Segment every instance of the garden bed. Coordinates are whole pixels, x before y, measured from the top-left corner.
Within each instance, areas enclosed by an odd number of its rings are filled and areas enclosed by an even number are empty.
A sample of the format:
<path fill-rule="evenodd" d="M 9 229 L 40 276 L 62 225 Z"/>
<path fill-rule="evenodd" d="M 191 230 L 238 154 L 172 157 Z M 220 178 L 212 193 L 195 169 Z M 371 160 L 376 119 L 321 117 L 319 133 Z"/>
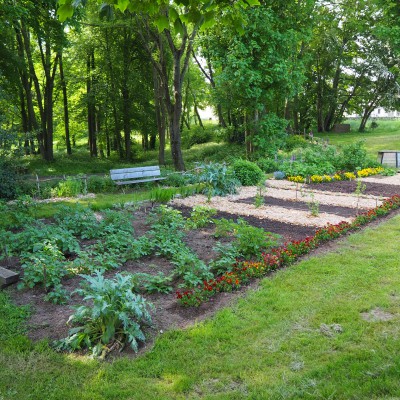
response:
<path fill-rule="evenodd" d="M 332 205 L 327 197 L 321 197 L 320 211 L 322 216 L 311 217 L 307 202 L 301 199 L 294 201 L 295 189 L 292 183 L 285 182 L 275 191 L 270 187 L 264 197 L 265 205 L 258 208 L 254 206 L 254 197 L 249 197 L 249 193 L 256 194 L 257 188 L 245 188 L 237 195 L 224 198 L 212 198 L 209 206 L 218 209 L 214 219 L 243 219 L 251 225 L 282 236 L 281 242 L 301 239 L 314 234 L 317 228 L 326 225 L 327 221 L 342 221 L 346 218 L 350 220 L 357 215 L 356 201 L 349 186 L 352 182 L 338 182 L 327 184 L 312 185 L 312 187 L 325 187 L 331 192 L 336 190 L 341 193 L 339 197 L 345 199 L 344 193 L 348 193 L 351 201 L 342 203 L 354 205 L 338 206 L 337 194 L 332 195 Z M 244 290 L 230 293 L 222 293 L 197 307 L 185 308 L 178 304 L 174 293 L 179 282 L 175 280 L 173 292 L 168 294 L 152 293 L 143 295 L 156 306 L 152 313 L 153 325 L 145 329 L 148 345 L 155 336 L 171 328 L 181 328 L 212 315 L 216 310 L 227 305 L 235 298 L 244 294 Z M 67 305 L 56 305 L 44 300 L 45 294 L 42 288 L 17 290 L 14 286 L 7 289 L 14 301 L 20 305 L 30 304 L 32 315 L 28 323 L 28 336 L 34 340 L 46 339 L 54 340 L 66 337 L 69 329 L 66 323 L 73 310 L 73 306 L 83 303 L 81 297 L 76 294 L 72 295 Z M 215 230 L 214 225 L 210 224 L 202 228 L 186 230 L 184 242 L 201 260 L 207 263 L 215 257 L 214 247 L 216 240 L 213 235 Z M 175 267 L 166 257 L 152 255 L 125 262 L 118 272 L 155 274 L 162 271 L 167 276 Z M 208 205 L 204 196 L 193 196 L 187 199 L 180 199 L 173 202 L 173 206 L 181 211 L 184 216 L 189 216 L 193 206 L 199 204 Z M 150 228 L 146 221 L 150 208 L 135 211 L 133 225 L 136 237 L 148 232 Z M 376 194 L 379 190 L 379 196 L 388 197 L 393 193 L 391 185 L 374 183 L 367 183 L 367 188 L 373 186 Z M 63 279 L 63 286 L 70 294 L 79 287 L 82 278 L 76 276 Z M 0 262 L 0 266 L 5 266 L 16 271 L 21 271 L 19 260 L 14 257 Z M 379 199 L 365 197 L 363 206 L 377 203 Z M 105 277 L 112 277 L 116 271 L 107 271 Z M 274 218 L 265 217 L 267 207 L 269 215 L 275 214 Z M 269 185 L 280 185 L 279 181 L 272 181 Z M 228 243 L 230 238 L 223 238 L 219 241 Z M 225 203 L 224 207 L 217 208 L 221 201 Z M 249 286 L 257 286 L 256 281 L 252 281 Z M 125 351 L 132 353 L 128 346 Z M 277 197 L 280 190 L 282 197 Z"/>

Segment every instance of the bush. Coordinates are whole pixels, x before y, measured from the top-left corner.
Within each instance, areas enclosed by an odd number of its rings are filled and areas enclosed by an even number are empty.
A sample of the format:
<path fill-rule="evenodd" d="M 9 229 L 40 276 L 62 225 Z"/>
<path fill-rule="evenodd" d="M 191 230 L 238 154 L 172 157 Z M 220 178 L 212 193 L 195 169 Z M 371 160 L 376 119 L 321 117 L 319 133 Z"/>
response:
<path fill-rule="evenodd" d="M 10 161 L 0 157 L 0 198 L 9 199 L 13 199 L 17 197 L 18 193 L 18 186 L 20 183 L 20 178 L 17 172 L 18 170 L 17 166 Z"/>
<path fill-rule="evenodd" d="M 117 189 L 117 185 L 113 182 L 109 176 L 102 176 L 104 177 L 96 176 L 89 176 L 87 180 L 87 191 L 91 193 L 102 193 L 115 192 Z"/>
<path fill-rule="evenodd" d="M 257 160 L 256 163 L 259 167 L 264 173 L 270 173 L 276 171 L 278 168 L 278 164 L 275 160 L 268 158 L 261 158 Z"/>
<path fill-rule="evenodd" d="M 252 186 L 256 185 L 260 182 L 264 175 L 262 171 L 258 165 L 250 161 L 244 160 L 239 159 L 234 162 L 233 166 L 233 170 L 235 175 L 243 186 Z"/>
<path fill-rule="evenodd" d="M 57 187 L 55 187 L 52 191 L 52 195 L 55 197 L 73 197 L 78 195 L 79 194 L 83 193 L 84 189 L 84 184 L 83 180 L 79 179 L 76 179 L 69 177 L 64 181 L 62 181 L 58 183 Z"/>
<path fill-rule="evenodd" d="M 286 140 L 285 144 L 284 145 L 284 150 L 288 152 L 290 152 L 296 148 L 303 147 L 307 147 L 308 143 L 304 137 L 299 135 L 289 135 Z"/>
<path fill-rule="evenodd" d="M 367 159 L 367 154 L 364 141 L 357 141 L 359 142 L 349 144 L 343 147 L 342 155 L 342 159 L 341 163 L 340 168 L 341 169 L 349 171 L 353 171 L 359 168 L 361 169 L 369 166 Z"/>
<path fill-rule="evenodd" d="M 186 135 L 184 134 L 182 139 L 182 143 L 185 148 L 191 148 L 193 145 L 207 143 L 213 140 L 213 130 L 207 127 L 203 128 L 200 126 L 193 126 L 191 129 L 186 131 Z"/>
<path fill-rule="evenodd" d="M 286 176 L 286 174 L 282 171 L 275 171 L 274 174 L 274 178 L 278 180 L 281 180 L 285 178 Z"/>

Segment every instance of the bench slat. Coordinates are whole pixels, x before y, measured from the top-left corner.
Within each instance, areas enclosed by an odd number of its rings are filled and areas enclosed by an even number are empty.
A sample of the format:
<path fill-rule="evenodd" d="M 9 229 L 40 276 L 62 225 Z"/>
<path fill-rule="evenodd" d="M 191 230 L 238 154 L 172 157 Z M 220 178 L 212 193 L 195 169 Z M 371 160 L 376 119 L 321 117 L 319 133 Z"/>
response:
<path fill-rule="evenodd" d="M 143 182 L 147 182 L 151 181 L 162 180 L 166 179 L 166 177 L 158 177 L 160 178 L 144 179 L 137 179 L 129 181 L 115 181 L 115 184 L 119 185 L 126 184 L 136 183 Z"/>
<path fill-rule="evenodd" d="M 118 185 L 153 181 L 166 179 L 166 177 L 160 177 L 161 174 L 159 166 L 150 166 L 146 167 L 128 168 L 110 170 L 110 176 L 113 181 Z"/>
<path fill-rule="evenodd" d="M 160 167 L 158 166 L 148 166 L 146 167 L 137 167 L 118 169 L 114 169 L 110 170 L 110 173 L 120 173 L 136 171 L 160 171 Z"/>
<path fill-rule="evenodd" d="M 119 180 L 126 179 L 130 179 L 155 176 L 160 176 L 160 171 L 137 171 L 127 172 L 127 171 L 123 173 L 112 174 L 112 179 Z"/>

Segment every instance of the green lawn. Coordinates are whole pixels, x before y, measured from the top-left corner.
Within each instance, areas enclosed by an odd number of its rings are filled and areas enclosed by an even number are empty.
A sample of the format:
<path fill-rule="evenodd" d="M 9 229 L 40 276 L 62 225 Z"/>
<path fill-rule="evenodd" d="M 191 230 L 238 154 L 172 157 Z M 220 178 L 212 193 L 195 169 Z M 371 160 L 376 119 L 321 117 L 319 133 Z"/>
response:
<path fill-rule="evenodd" d="M 377 156 L 377 152 L 381 150 L 400 150 L 400 120 L 377 120 L 378 127 L 374 129 L 368 129 L 366 132 L 362 133 L 357 132 L 359 121 L 351 121 L 344 121 L 351 124 L 351 132 L 338 134 L 337 133 L 317 134 L 316 136 L 326 139 L 329 139 L 330 143 L 336 145 L 342 145 L 352 143 L 358 140 L 365 140 L 367 150 L 369 154 L 375 157 Z"/>
<path fill-rule="evenodd" d="M 320 256 L 315 256 L 262 281 L 259 290 L 252 291 L 232 307 L 221 310 L 213 319 L 184 330 L 175 330 L 160 335 L 154 347 L 137 359 L 121 358 L 112 362 L 101 363 L 83 356 L 55 354 L 44 342 L 32 346 L 18 331 L 19 311 L 10 305 L 4 294 L 0 293 L 0 399 L 89 399 L 223 399 L 397 399 L 400 391 L 398 350 L 400 346 L 400 255 L 398 251 L 398 239 L 400 232 L 400 215 L 375 228 L 367 229 L 340 242 L 335 250 Z M 360 314 L 379 309 L 393 316 L 393 320 L 368 322 Z M 336 332 L 328 327 L 337 323 L 343 332 Z"/>

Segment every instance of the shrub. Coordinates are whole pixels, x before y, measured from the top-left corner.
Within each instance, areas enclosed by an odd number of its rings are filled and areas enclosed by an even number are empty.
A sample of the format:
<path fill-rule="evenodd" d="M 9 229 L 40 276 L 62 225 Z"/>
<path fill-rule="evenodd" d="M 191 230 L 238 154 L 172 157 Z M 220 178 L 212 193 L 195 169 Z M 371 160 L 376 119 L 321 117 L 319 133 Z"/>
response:
<path fill-rule="evenodd" d="M 113 182 L 109 176 L 102 176 L 104 177 L 96 176 L 89 176 L 87 179 L 87 191 L 91 193 L 102 193 L 113 192 L 117 190 L 117 185 Z"/>
<path fill-rule="evenodd" d="M 275 171 L 274 174 L 274 178 L 278 180 L 281 180 L 285 178 L 286 176 L 286 174 L 282 171 Z"/>
<path fill-rule="evenodd" d="M 270 173 L 276 171 L 278 168 L 278 164 L 274 159 L 266 158 L 260 158 L 255 162 L 264 173 Z"/>
<path fill-rule="evenodd" d="M 258 165 L 250 161 L 239 159 L 234 162 L 233 166 L 233 170 L 235 175 L 243 186 L 253 186 L 258 184 L 262 179 L 264 175 L 262 171 Z"/>
<path fill-rule="evenodd" d="M 207 127 L 203 128 L 200 126 L 194 126 L 189 130 L 187 130 L 183 136 L 182 141 L 182 143 L 184 147 L 189 149 L 191 147 L 196 144 L 201 144 L 211 142 L 213 138 L 213 130 Z"/>
<path fill-rule="evenodd" d="M 69 331 L 69 336 L 58 343 L 58 349 L 72 350 L 90 348 L 95 356 L 105 356 L 114 342 L 124 343 L 128 342 L 134 351 L 138 351 L 138 341 L 145 341 L 145 337 L 142 331 L 142 323 L 151 323 L 150 309 L 154 307 L 140 295 L 132 293 L 133 284 L 131 275 L 116 274 L 114 279 L 105 279 L 101 273 L 97 272 L 95 276 L 81 275 L 86 280 L 84 287 L 75 291 L 82 296 L 84 301 L 90 301 L 91 304 L 77 307 L 68 322 L 77 325 Z"/>
<path fill-rule="evenodd" d="M 52 195 L 55 197 L 73 197 L 78 195 L 79 194 L 83 193 L 84 189 L 84 183 L 82 179 L 76 179 L 69 177 L 64 181 L 62 181 L 58 183 L 57 187 L 55 187 L 52 191 Z"/>
<path fill-rule="evenodd" d="M 308 144 L 307 140 L 302 136 L 298 135 L 291 135 L 287 137 L 287 138 L 284 145 L 284 150 L 288 152 L 290 152 L 297 148 L 302 147 L 306 147 Z"/>
<path fill-rule="evenodd" d="M 9 199 L 13 199 L 17 197 L 18 191 L 18 186 L 20 182 L 20 178 L 17 172 L 17 166 L 10 161 L 4 158 L 0 158 L 0 198 Z"/>
<path fill-rule="evenodd" d="M 343 147 L 342 155 L 342 159 L 340 168 L 349 171 L 353 171 L 359 168 L 363 168 L 368 166 L 366 161 L 367 157 L 367 154 L 364 141 L 357 141 L 359 142 L 349 144 Z"/>

